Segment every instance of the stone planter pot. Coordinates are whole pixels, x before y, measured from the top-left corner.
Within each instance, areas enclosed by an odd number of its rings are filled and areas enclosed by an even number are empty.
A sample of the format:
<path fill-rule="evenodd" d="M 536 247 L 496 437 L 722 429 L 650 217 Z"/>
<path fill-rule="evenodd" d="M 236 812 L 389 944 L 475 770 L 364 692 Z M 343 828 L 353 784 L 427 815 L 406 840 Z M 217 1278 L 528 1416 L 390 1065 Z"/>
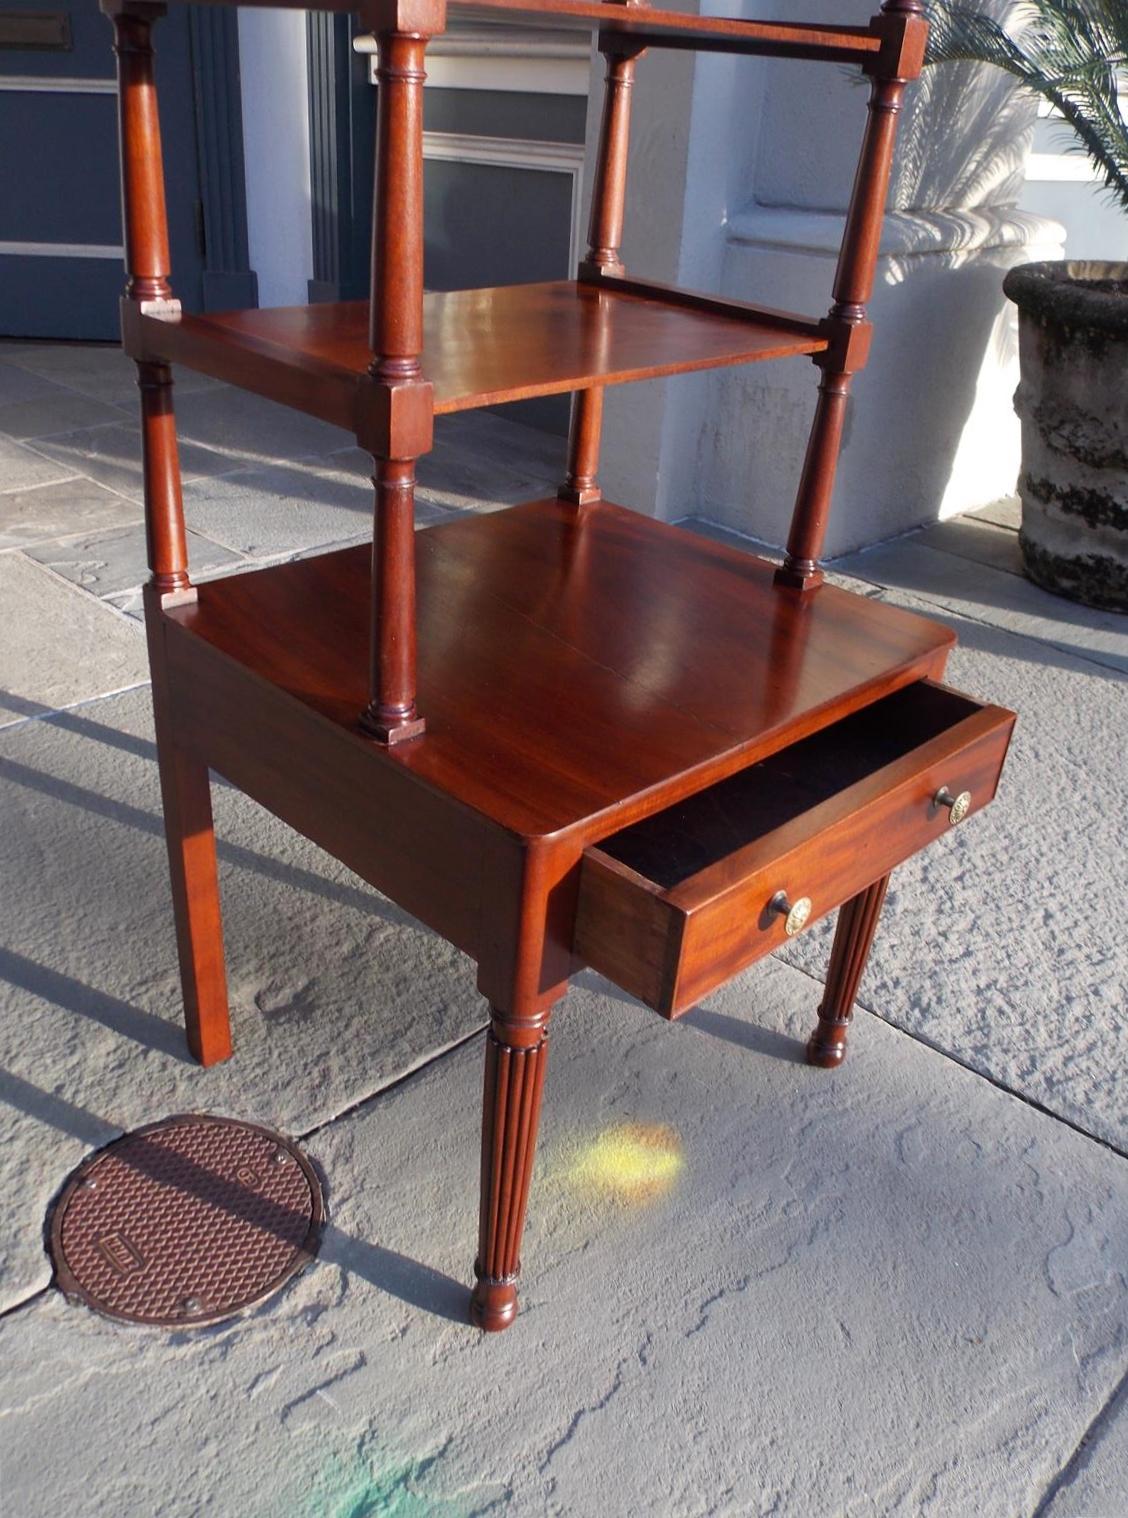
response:
<path fill-rule="evenodd" d="M 1004 278 L 1004 291 L 1020 310 L 1020 383 L 1014 399 L 1022 429 L 1022 469 L 1018 486 L 1022 502 L 1021 548 L 1028 576 L 1044 588 L 1097 607 L 1128 611 L 1128 263 L 1046 262 L 1015 267 Z"/>

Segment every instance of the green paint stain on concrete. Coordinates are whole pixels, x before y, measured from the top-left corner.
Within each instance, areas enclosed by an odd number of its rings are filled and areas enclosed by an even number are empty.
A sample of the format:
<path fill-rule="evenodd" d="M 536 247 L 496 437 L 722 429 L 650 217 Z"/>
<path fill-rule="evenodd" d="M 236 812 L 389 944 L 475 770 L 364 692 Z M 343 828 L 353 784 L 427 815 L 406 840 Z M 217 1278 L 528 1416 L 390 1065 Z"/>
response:
<path fill-rule="evenodd" d="M 310 1501 L 309 1518 L 465 1518 L 466 1508 L 459 1502 L 428 1494 L 425 1489 L 426 1475 L 434 1463 L 434 1456 L 418 1460 L 391 1460 L 360 1454 L 348 1463 L 335 1458 L 324 1468 Z"/>

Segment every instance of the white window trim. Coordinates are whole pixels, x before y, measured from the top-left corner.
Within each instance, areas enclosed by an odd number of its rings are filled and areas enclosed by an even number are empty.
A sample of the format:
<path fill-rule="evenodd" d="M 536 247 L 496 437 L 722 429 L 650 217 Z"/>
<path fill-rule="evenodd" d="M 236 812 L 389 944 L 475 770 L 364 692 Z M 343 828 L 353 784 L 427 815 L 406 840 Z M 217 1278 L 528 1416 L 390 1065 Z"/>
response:
<path fill-rule="evenodd" d="M 574 269 L 580 257 L 580 216 L 583 186 L 584 144 L 484 136 L 436 131 L 423 131 L 423 156 L 425 160 L 471 163 L 566 174 L 571 178 L 571 206 L 569 267 Z"/>

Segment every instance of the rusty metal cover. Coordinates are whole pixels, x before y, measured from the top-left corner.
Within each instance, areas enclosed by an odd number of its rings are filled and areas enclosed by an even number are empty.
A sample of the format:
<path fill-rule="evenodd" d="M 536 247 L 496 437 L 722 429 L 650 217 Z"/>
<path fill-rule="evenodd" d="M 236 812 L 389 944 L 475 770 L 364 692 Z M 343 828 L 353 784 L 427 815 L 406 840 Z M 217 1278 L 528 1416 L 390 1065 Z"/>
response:
<path fill-rule="evenodd" d="M 316 1254 L 323 1214 L 321 1188 L 311 1165 L 293 1143 L 263 1128 L 229 1119 L 200 1115 L 175 1116 L 125 1135 L 84 1162 L 65 1185 L 51 1219 L 50 1248 L 60 1289 L 105 1315 L 131 1322 L 170 1326 L 201 1325 L 224 1319 L 270 1296 Z"/>

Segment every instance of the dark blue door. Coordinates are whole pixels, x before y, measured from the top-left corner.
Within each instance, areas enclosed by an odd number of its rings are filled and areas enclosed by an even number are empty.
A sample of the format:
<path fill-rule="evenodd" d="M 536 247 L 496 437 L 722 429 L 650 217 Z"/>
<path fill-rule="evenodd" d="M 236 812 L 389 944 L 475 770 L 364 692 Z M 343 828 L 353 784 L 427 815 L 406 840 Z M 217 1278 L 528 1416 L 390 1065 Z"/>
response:
<path fill-rule="evenodd" d="M 0 336 L 111 340 L 118 335 L 117 301 L 124 284 L 119 178 L 116 87 L 111 25 L 94 0 L 4 0 L 0 10 L 0 300 Z M 199 310 L 202 302 L 202 214 L 188 9 L 176 4 L 154 29 L 166 170 L 174 287 L 186 309 Z"/>

